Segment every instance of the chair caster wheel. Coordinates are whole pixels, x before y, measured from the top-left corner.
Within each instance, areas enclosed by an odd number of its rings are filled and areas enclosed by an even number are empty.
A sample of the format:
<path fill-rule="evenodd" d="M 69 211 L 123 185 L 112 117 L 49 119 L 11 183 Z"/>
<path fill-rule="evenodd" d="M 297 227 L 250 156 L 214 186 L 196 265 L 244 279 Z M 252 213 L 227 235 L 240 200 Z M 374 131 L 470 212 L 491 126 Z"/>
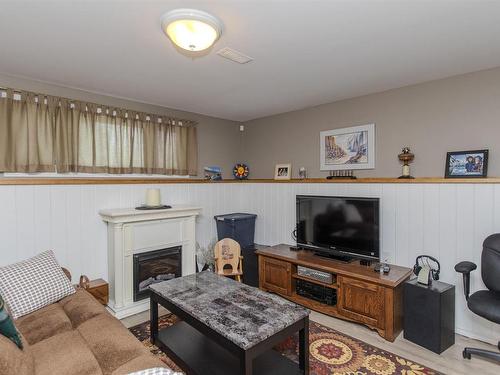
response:
<path fill-rule="evenodd" d="M 465 348 L 462 353 L 464 359 L 469 359 L 469 360 L 471 359 L 471 355 Z"/>

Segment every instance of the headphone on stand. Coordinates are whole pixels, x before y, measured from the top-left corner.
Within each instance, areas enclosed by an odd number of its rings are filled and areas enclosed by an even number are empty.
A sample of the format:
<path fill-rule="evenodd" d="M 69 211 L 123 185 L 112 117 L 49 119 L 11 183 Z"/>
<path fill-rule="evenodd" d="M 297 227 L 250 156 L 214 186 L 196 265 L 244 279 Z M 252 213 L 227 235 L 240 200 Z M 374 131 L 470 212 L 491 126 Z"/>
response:
<path fill-rule="evenodd" d="M 421 256 L 417 256 L 413 270 L 414 274 L 418 276 L 419 272 L 421 271 L 423 266 L 427 266 L 430 270 L 430 274 L 431 274 L 433 280 L 439 280 L 440 270 L 440 265 L 439 261 L 435 258 L 431 256 L 427 255 L 419 255 Z M 433 265 L 431 265 L 431 261 L 432 262 L 436 263 Z M 437 266 L 437 269 L 434 267 Z"/>

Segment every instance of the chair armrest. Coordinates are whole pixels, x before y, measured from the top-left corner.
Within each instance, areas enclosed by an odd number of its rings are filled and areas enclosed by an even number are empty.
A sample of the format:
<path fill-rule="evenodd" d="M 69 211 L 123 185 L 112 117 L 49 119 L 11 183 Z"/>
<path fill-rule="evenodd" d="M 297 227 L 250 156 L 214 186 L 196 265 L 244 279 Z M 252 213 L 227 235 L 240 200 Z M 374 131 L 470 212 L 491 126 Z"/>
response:
<path fill-rule="evenodd" d="M 61 267 L 63 271 L 67 278 L 71 281 L 72 277 L 70 271 L 67 269 L 63 267 Z"/>
<path fill-rule="evenodd" d="M 477 269 L 477 265 L 475 263 L 467 261 L 463 261 L 455 265 L 455 271 L 464 274 L 468 274 L 474 270 Z"/>
<path fill-rule="evenodd" d="M 467 261 L 463 261 L 455 265 L 455 270 L 460 273 L 462 273 L 463 279 L 464 293 L 467 301 L 469 299 L 470 289 L 470 274 L 473 270 L 477 269 L 477 265 L 472 262 Z"/>

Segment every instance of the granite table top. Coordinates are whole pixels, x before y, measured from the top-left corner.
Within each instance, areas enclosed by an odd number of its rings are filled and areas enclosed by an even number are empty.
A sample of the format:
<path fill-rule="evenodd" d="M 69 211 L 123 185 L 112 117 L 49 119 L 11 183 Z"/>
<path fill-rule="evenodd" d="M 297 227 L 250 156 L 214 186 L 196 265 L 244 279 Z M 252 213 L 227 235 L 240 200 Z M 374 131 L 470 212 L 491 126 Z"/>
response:
<path fill-rule="evenodd" d="M 209 327 L 225 337 L 244 350 L 248 349 L 309 315 L 309 310 L 278 296 L 215 274 L 215 273 L 207 271 L 173 279 L 149 286 L 151 291 L 166 299 Z"/>

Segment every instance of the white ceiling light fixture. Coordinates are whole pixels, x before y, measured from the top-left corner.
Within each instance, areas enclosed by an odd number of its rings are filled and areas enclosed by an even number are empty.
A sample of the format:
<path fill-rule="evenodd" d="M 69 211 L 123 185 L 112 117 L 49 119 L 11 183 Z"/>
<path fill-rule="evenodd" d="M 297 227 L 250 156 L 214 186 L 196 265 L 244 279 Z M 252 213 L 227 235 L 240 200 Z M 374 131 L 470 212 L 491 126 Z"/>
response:
<path fill-rule="evenodd" d="M 215 17 L 208 13 L 193 9 L 178 9 L 165 13 L 161 18 L 162 29 L 174 44 L 181 48 L 192 52 L 205 50 L 213 45 L 221 35 L 222 31 L 222 23 Z"/>

